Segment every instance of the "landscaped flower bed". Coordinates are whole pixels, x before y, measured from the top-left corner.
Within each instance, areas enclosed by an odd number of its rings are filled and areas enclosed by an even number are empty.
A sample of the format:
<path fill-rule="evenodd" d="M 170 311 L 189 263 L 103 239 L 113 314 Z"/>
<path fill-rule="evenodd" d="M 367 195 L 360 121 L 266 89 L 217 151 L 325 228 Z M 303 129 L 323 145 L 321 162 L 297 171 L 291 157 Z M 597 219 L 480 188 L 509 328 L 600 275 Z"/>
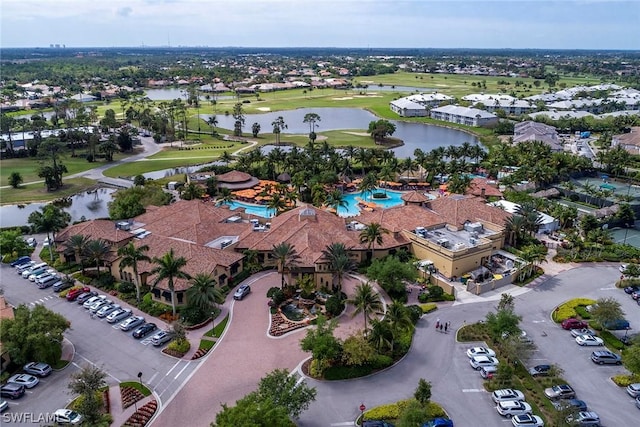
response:
<path fill-rule="evenodd" d="M 276 313 L 272 315 L 269 333 L 272 336 L 280 336 L 297 329 L 303 328 L 309 325 L 306 321 L 296 322 L 286 319 L 280 312 L 276 312 Z"/>
<path fill-rule="evenodd" d="M 120 389 L 123 408 L 127 408 L 145 397 L 139 390 L 129 386 L 121 386 Z"/>
<path fill-rule="evenodd" d="M 155 400 L 151 400 L 132 415 L 123 425 L 123 427 L 144 427 L 154 415 L 157 409 L 157 403 Z"/>

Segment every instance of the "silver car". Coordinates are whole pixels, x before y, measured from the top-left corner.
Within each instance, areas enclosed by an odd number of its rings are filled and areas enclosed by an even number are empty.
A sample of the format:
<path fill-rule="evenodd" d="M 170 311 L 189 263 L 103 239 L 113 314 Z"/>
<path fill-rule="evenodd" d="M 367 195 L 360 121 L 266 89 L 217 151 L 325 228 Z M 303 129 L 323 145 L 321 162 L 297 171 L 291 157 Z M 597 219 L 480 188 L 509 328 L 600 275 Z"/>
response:
<path fill-rule="evenodd" d="M 94 303 L 89 307 L 89 311 L 94 314 L 100 309 L 106 306 L 112 305 L 113 301 L 105 299 L 100 300 Z"/>
<path fill-rule="evenodd" d="M 119 309 L 114 311 L 106 317 L 108 323 L 116 323 L 121 321 L 129 317 L 132 313 L 133 312 L 129 309 Z"/>
<path fill-rule="evenodd" d="M 114 311 L 118 310 L 122 307 L 118 304 L 109 304 L 109 305 L 101 307 L 96 313 L 96 317 L 103 318 L 108 316 L 108 315 Z"/>
<path fill-rule="evenodd" d="M 120 329 L 123 331 L 129 331 L 144 323 L 145 321 L 144 317 L 140 316 L 132 316 L 134 317 L 130 317 L 120 324 Z"/>
<path fill-rule="evenodd" d="M 160 346 L 168 342 L 173 338 L 173 334 L 169 331 L 161 331 L 157 333 L 152 337 L 151 341 L 154 346 Z"/>
<path fill-rule="evenodd" d="M 106 299 L 106 296 L 104 295 L 98 295 L 90 298 L 83 303 L 83 307 L 86 309 L 88 309 L 96 302 L 101 299 Z"/>
<path fill-rule="evenodd" d="M 39 383 L 39 379 L 33 375 L 27 374 L 18 374 L 9 378 L 8 383 L 15 383 L 23 386 L 29 389 L 33 388 Z"/>

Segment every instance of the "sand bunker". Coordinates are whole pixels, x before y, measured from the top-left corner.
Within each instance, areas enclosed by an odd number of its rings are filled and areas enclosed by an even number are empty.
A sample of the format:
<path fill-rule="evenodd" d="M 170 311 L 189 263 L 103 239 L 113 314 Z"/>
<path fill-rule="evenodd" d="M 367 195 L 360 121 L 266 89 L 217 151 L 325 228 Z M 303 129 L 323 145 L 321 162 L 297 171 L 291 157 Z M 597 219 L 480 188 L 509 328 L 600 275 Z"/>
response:
<path fill-rule="evenodd" d="M 342 97 L 340 98 L 331 98 L 334 100 L 339 100 L 337 101 L 346 100 L 350 100 L 354 98 L 352 97 Z"/>
<path fill-rule="evenodd" d="M 362 137 L 370 136 L 370 134 L 365 132 L 354 132 L 346 131 L 342 133 L 353 135 L 356 136 L 364 136 Z"/>
<path fill-rule="evenodd" d="M 271 111 L 271 108 L 269 107 L 257 107 L 256 109 L 260 111 L 265 111 L 263 112 Z"/>

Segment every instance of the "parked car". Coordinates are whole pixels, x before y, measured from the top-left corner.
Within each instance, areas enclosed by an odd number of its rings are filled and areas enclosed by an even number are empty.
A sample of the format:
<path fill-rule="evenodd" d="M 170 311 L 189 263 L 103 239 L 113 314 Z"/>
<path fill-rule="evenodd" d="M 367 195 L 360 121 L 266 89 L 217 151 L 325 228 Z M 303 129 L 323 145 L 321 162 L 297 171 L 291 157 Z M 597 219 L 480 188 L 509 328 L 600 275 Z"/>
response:
<path fill-rule="evenodd" d="M 560 401 L 554 401 L 553 406 L 558 410 L 562 410 L 566 408 L 571 408 L 572 410 L 583 411 L 587 411 L 587 404 L 583 400 L 575 399 L 567 399 Z"/>
<path fill-rule="evenodd" d="M 624 288 L 625 293 L 629 294 L 633 294 L 631 293 L 636 292 L 640 291 L 640 286 L 636 285 L 632 285 L 634 286 L 629 286 Z"/>
<path fill-rule="evenodd" d="M 97 313 L 98 310 L 106 306 L 112 305 L 114 301 L 105 298 L 97 301 L 92 304 L 89 308 L 89 312 L 93 314 Z"/>
<path fill-rule="evenodd" d="M 478 370 L 483 367 L 486 366 L 494 365 L 498 365 L 499 363 L 498 359 L 494 357 L 484 356 L 477 356 L 473 357 L 469 360 L 470 364 L 474 369 Z"/>
<path fill-rule="evenodd" d="M 596 427 L 600 426 L 600 420 L 598 414 L 594 412 L 581 411 L 575 415 L 569 415 L 566 419 L 567 423 L 572 426 L 587 427 Z"/>
<path fill-rule="evenodd" d="M 49 237 L 46 237 L 43 241 L 43 247 L 48 247 L 50 243 L 50 241 Z"/>
<path fill-rule="evenodd" d="M 25 393 L 25 386 L 15 383 L 10 383 L 8 382 L 0 388 L 0 396 L 15 399 L 22 397 Z"/>
<path fill-rule="evenodd" d="M 532 410 L 531 406 L 527 403 L 523 401 L 513 400 L 511 401 L 501 401 L 497 403 L 496 409 L 499 414 L 503 416 L 510 417 L 517 415 L 530 414 Z"/>
<path fill-rule="evenodd" d="M 34 277 L 34 278 L 33 282 L 37 284 L 41 281 L 45 280 L 50 277 L 52 277 L 51 273 L 50 273 L 46 271 L 45 272 Z M 31 278 L 33 276 L 30 276 L 30 280 Z"/>
<path fill-rule="evenodd" d="M 495 357 L 496 353 L 492 349 L 484 347 L 474 347 L 469 349 L 468 349 L 466 353 L 469 358 L 471 358 L 477 356 L 484 356 Z"/>
<path fill-rule="evenodd" d="M 551 387 L 544 390 L 545 395 L 551 400 L 560 399 L 570 399 L 575 398 L 575 392 L 571 386 L 567 384 L 562 384 L 558 385 L 555 385 Z"/>
<path fill-rule="evenodd" d="M 110 304 L 108 305 L 103 306 L 98 310 L 96 312 L 96 316 L 100 318 L 104 318 L 114 311 L 118 310 L 122 307 L 118 304 Z"/>
<path fill-rule="evenodd" d="M 640 383 L 634 383 L 627 386 L 626 390 L 629 395 L 634 398 L 640 396 Z"/>
<path fill-rule="evenodd" d="M 89 299 L 93 297 L 98 296 L 98 293 L 95 291 L 89 291 L 91 292 L 82 293 L 82 294 L 78 296 L 76 300 L 78 304 L 83 304 Z"/>
<path fill-rule="evenodd" d="M 571 334 L 573 337 L 577 337 L 581 335 L 596 335 L 595 331 L 589 328 L 580 328 L 578 329 L 571 329 Z"/>
<path fill-rule="evenodd" d="M 24 372 L 35 376 L 42 377 L 46 377 L 51 374 L 52 370 L 51 366 L 45 363 L 39 362 L 30 362 L 23 366 Z"/>
<path fill-rule="evenodd" d="M 35 282 L 36 278 L 41 275 L 46 273 L 46 268 L 42 267 L 31 271 L 31 272 L 27 277 L 27 279 L 31 282 Z M 23 277 L 24 279 L 24 275 L 23 273 Z"/>
<path fill-rule="evenodd" d="M 19 265 L 15 266 L 16 272 L 20 275 L 25 271 L 31 268 L 36 265 L 36 262 L 34 261 L 29 261 L 29 262 Z"/>
<path fill-rule="evenodd" d="M 535 376 L 545 376 L 549 374 L 552 368 L 551 365 L 545 364 L 540 364 L 542 365 L 537 365 L 529 369 L 529 371 L 530 375 Z"/>
<path fill-rule="evenodd" d="M 452 427 L 454 426 L 453 421 L 447 418 L 436 418 L 434 419 L 429 421 L 423 424 L 422 427 Z"/>
<path fill-rule="evenodd" d="M 589 325 L 585 322 L 581 320 L 573 318 L 569 318 L 564 320 L 561 323 L 562 328 L 566 330 L 585 328 Z"/>
<path fill-rule="evenodd" d="M 40 289 L 45 289 L 53 286 L 58 282 L 60 281 L 58 277 L 56 276 L 49 276 L 49 278 L 43 281 L 41 281 L 37 283 L 37 287 Z"/>
<path fill-rule="evenodd" d="M 73 282 L 68 280 L 60 280 L 53 284 L 52 288 L 54 292 L 60 292 L 67 289 L 73 287 Z"/>
<path fill-rule="evenodd" d="M 31 261 L 31 258 L 28 256 L 21 256 L 14 261 L 9 264 L 13 267 L 14 267 L 23 265 Z"/>
<path fill-rule="evenodd" d="M 575 338 L 576 343 L 581 346 L 602 346 L 604 345 L 604 341 L 600 338 L 596 336 L 590 335 L 579 335 L 579 336 Z"/>
<path fill-rule="evenodd" d="M 612 364 L 621 365 L 621 357 L 613 352 L 606 350 L 602 350 L 600 351 L 596 351 L 592 352 L 591 356 L 591 360 L 595 363 L 602 365 L 603 364 Z"/>
<path fill-rule="evenodd" d="M 492 394 L 492 398 L 494 402 L 513 401 L 515 400 L 520 401 L 524 401 L 525 399 L 524 394 L 520 390 L 512 389 L 501 389 L 495 390 Z"/>
<path fill-rule="evenodd" d="M 619 270 L 621 273 L 625 273 L 628 266 L 628 264 L 621 264 L 619 268 Z"/>
<path fill-rule="evenodd" d="M 483 367 L 479 370 L 480 374 L 480 376 L 484 379 L 489 379 L 493 378 L 493 377 L 497 371 L 497 366 L 495 365 L 490 365 L 492 366 L 487 366 Z"/>
<path fill-rule="evenodd" d="M 90 293 L 91 291 L 89 287 L 83 287 L 81 288 L 73 289 L 68 292 L 66 297 L 67 301 L 72 301 L 76 300 L 79 296 L 86 293 Z"/>
<path fill-rule="evenodd" d="M 10 377 L 7 382 L 12 383 L 16 383 L 24 386 L 28 389 L 35 387 L 39 382 L 38 378 L 32 375 L 28 374 L 17 374 Z"/>
<path fill-rule="evenodd" d="M 5 400 L 0 400 L 0 414 L 9 408 L 8 402 Z"/>
<path fill-rule="evenodd" d="M 115 311 L 108 315 L 106 319 L 108 323 L 117 323 L 124 320 L 128 318 L 132 313 L 131 309 L 120 309 Z"/>
<path fill-rule="evenodd" d="M 539 416 L 535 415 L 527 414 L 522 415 L 517 415 L 511 418 L 513 426 L 518 427 L 544 427 L 544 422 Z"/>
<path fill-rule="evenodd" d="M 631 297 L 635 300 L 636 300 L 640 299 L 640 290 L 636 291 L 634 291 L 631 293 Z"/>
<path fill-rule="evenodd" d="M 83 307 L 86 309 L 88 309 L 96 302 L 101 299 L 106 299 L 106 295 L 97 295 L 88 299 L 83 303 Z"/>
<path fill-rule="evenodd" d="M 134 317 L 130 317 L 125 320 L 120 325 L 120 329 L 123 331 L 129 331 L 137 327 L 145 322 L 145 318 L 141 316 L 132 316 Z"/>
<path fill-rule="evenodd" d="M 635 403 L 636 407 L 640 409 L 640 396 L 639 396 L 635 398 Z"/>
<path fill-rule="evenodd" d="M 132 335 L 134 338 L 139 339 L 144 337 L 148 335 L 157 329 L 157 328 L 156 324 L 152 323 L 145 323 L 134 331 Z"/>
<path fill-rule="evenodd" d="M 62 424 L 69 424 L 76 425 L 81 423 L 83 419 L 82 415 L 81 415 L 76 412 L 69 409 L 59 409 L 54 412 L 55 422 Z"/>
<path fill-rule="evenodd" d="M 37 239 L 33 237 L 31 237 L 26 239 L 26 242 L 30 247 L 35 248 L 37 245 Z"/>
<path fill-rule="evenodd" d="M 252 291 L 248 284 L 244 284 L 239 287 L 234 294 L 233 298 L 236 300 L 241 300 Z"/>
<path fill-rule="evenodd" d="M 164 330 L 155 334 L 152 338 L 152 344 L 155 346 L 160 346 L 168 342 L 173 338 L 173 334 L 169 331 L 164 331 Z"/>
<path fill-rule="evenodd" d="M 606 329 L 611 330 L 620 330 L 629 329 L 630 325 L 628 321 L 624 319 L 617 319 L 617 320 L 606 322 L 604 322 L 602 326 Z"/>
<path fill-rule="evenodd" d="M 35 263 L 30 267 L 23 269 L 22 266 L 18 268 L 18 270 L 22 276 L 24 278 L 28 278 L 28 277 L 31 273 L 33 271 L 38 269 L 47 267 L 47 264 L 43 262 L 39 262 L 41 263 Z M 24 273 L 29 272 L 28 275 Z"/>

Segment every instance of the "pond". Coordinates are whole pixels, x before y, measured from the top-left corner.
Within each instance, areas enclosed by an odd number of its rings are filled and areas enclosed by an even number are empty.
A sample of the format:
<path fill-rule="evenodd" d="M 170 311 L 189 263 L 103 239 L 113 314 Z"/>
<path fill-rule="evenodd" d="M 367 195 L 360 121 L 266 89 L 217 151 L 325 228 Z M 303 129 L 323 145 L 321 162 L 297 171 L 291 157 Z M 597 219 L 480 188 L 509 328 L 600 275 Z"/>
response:
<path fill-rule="evenodd" d="M 187 94 L 186 89 L 170 88 L 165 88 L 161 89 L 145 89 L 145 96 L 154 101 L 158 101 L 180 99 L 187 100 Z M 236 97 L 229 95 L 217 95 L 209 94 L 211 99 L 223 100 L 226 99 L 232 99 Z M 201 92 L 199 98 L 204 101 L 206 101 L 206 95 Z"/>
<path fill-rule="evenodd" d="M 309 134 L 309 124 L 303 122 L 305 114 L 314 113 L 320 115 L 320 120 L 317 124 L 316 132 L 332 130 L 368 130 L 369 122 L 380 119 L 369 111 L 356 108 L 330 108 L 304 108 L 293 110 L 273 112 L 266 112 L 262 114 L 245 114 L 245 132 L 249 132 L 253 123 L 259 123 L 262 133 L 268 133 L 273 128 L 272 123 L 281 115 L 287 127 L 283 130 L 283 134 Z M 478 139 L 474 136 L 461 130 L 428 124 L 390 120 L 397 127 L 393 136 L 404 141 L 404 145 L 391 149 L 398 158 L 412 157 L 414 150 L 419 148 L 426 152 L 441 146 L 460 145 L 465 142 L 478 143 Z M 217 114 L 218 126 L 225 129 L 233 130 L 234 120 L 231 115 Z M 200 115 L 202 119 L 207 120 L 211 115 Z"/>
<path fill-rule="evenodd" d="M 79 221 L 83 219 L 88 219 L 109 218 L 108 204 L 112 199 L 112 194 L 117 190 L 109 188 L 100 188 L 90 192 L 84 192 L 70 197 L 70 206 L 63 209 L 71 215 L 71 222 Z M 31 213 L 37 211 L 48 203 L 31 203 L 24 205 L 10 205 L 0 206 L 0 228 L 8 227 L 28 225 L 27 219 Z"/>

